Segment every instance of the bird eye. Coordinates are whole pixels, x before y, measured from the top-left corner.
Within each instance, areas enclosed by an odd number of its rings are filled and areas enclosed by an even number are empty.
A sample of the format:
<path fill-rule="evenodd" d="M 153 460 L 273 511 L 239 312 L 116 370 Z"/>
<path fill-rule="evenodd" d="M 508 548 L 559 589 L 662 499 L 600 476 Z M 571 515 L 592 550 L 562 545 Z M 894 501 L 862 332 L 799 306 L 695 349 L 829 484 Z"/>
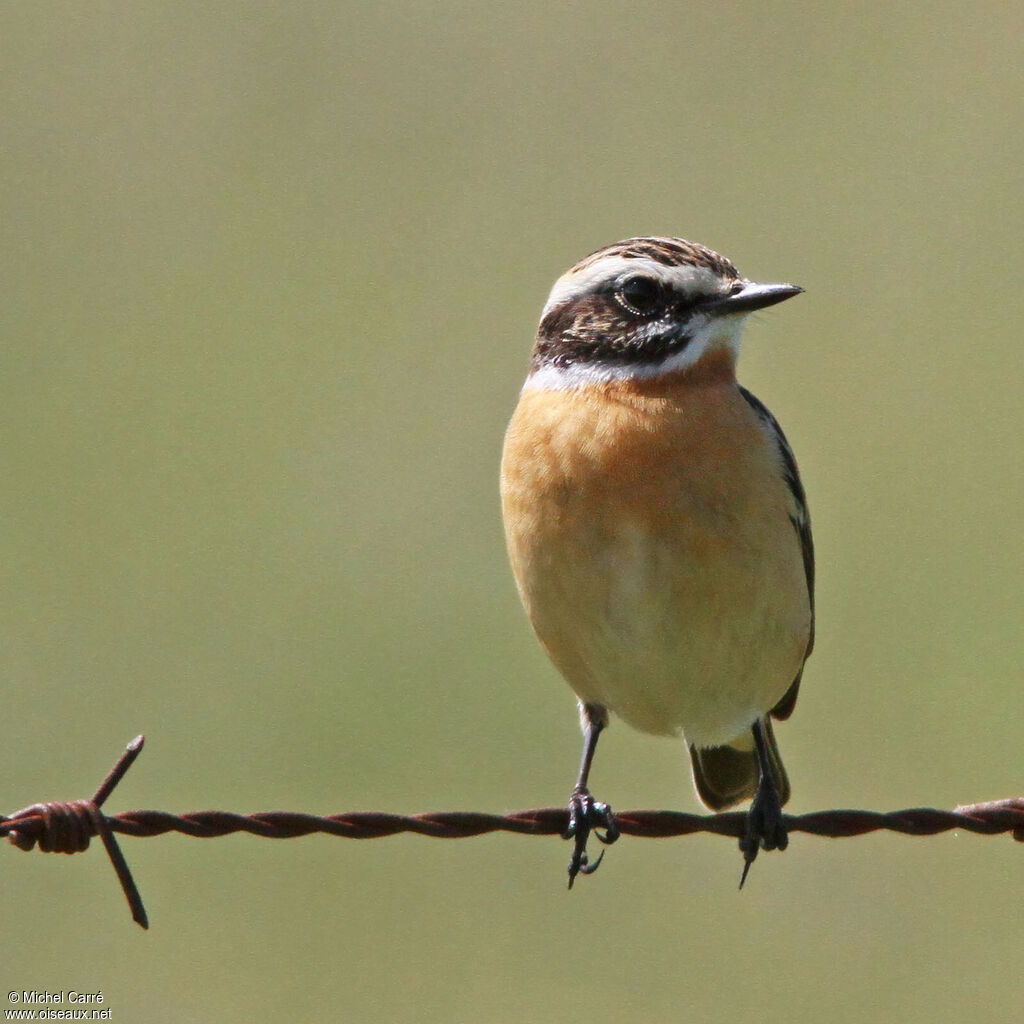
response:
<path fill-rule="evenodd" d="M 624 281 L 615 294 L 616 301 L 625 309 L 632 314 L 643 317 L 648 316 L 658 311 L 664 305 L 664 298 L 662 286 L 658 281 L 649 277 L 635 276 Z"/>

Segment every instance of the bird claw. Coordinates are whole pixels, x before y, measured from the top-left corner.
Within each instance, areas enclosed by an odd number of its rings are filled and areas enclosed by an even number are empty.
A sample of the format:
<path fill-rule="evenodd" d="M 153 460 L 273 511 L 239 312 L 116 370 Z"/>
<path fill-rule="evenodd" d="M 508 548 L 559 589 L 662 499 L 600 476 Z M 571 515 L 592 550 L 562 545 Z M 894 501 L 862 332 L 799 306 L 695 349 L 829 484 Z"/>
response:
<path fill-rule="evenodd" d="M 620 837 L 620 831 L 609 805 L 594 800 L 587 789 L 576 789 L 569 800 L 569 822 L 562 838 L 574 840 L 573 852 L 568 869 L 569 879 L 568 886 L 571 890 L 577 874 L 591 875 L 600 865 L 604 855 L 604 850 L 595 862 L 590 864 L 586 848 L 591 833 L 604 845 L 610 845 Z"/>
<path fill-rule="evenodd" d="M 773 785 L 762 785 L 758 789 L 747 815 L 744 835 L 739 839 L 739 846 L 745 861 L 739 888 L 743 887 L 750 869 L 760 850 L 784 850 L 788 845 L 788 835 L 783 819 L 781 802 Z"/>

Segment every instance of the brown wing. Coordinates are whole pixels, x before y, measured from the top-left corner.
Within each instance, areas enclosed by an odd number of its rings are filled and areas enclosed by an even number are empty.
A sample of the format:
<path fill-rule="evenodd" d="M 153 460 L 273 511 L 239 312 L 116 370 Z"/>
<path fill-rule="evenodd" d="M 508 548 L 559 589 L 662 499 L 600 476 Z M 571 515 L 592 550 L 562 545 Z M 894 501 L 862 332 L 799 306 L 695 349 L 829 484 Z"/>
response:
<path fill-rule="evenodd" d="M 799 539 L 805 571 L 811 615 L 808 641 L 804 656 L 805 663 L 813 648 L 815 635 L 815 610 L 814 593 L 815 573 L 814 552 L 810 518 L 805 492 L 800 479 L 795 457 L 782 429 L 773 415 L 751 392 L 740 386 L 740 393 L 759 417 L 776 441 L 785 478 L 792 500 L 790 518 Z M 777 719 L 785 720 L 792 714 L 797 698 L 803 670 L 802 666 L 789 688 L 770 713 Z"/>

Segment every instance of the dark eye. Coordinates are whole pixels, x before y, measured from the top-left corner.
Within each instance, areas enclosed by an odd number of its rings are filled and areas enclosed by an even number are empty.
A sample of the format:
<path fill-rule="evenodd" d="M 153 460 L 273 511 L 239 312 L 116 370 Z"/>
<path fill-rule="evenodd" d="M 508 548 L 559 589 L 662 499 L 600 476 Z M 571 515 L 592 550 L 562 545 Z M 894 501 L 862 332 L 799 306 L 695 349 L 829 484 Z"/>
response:
<path fill-rule="evenodd" d="M 622 282 L 615 294 L 616 301 L 629 312 L 641 317 L 645 317 L 659 311 L 664 305 L 664 295 L 661 283 L 649 277 L 635 276 Z"/>

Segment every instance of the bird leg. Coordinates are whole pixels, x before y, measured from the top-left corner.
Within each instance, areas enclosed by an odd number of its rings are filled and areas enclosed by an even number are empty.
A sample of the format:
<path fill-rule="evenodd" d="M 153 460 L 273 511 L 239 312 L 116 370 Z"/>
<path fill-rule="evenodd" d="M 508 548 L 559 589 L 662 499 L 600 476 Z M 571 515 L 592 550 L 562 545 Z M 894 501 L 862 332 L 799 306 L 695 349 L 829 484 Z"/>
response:
<path fill-rule="evenodd" d="M 772 770 L 767 738 L 763 720 L 758 719 L 752 728 L 759 770 L 758 787 L 747 816 L 745 832 L 738 842 L 745 861 L 740 883 L 742 889 L 750 868 L 761 848 L 767 851 L 776 849 L 783 850 L 788 846 L 788 836 L 783 820 L 781 800 Z"/>
<path fill-rule="evenodd" d="M 574 839 L 573 853 L 568 868 L 569 879 L 568 886 L 571 890 L 577 874 L 590 874 L 597 870 L 604 856 L 604 851 L 593 864 L 589 862 L 586 847 L 591 831 L 601 844 L 609 845 L 619 838 L 620 833 L 609 805 L 594 800 L 587 787 L 589 774 L 600 733 L 607 723 L 607 711 L 598 705 L 581 704 L 581 723 L 583 731 L 583 751 L 578 779 L 570 798 L 568 827 L 563 834 L 563 839 Z"/>

